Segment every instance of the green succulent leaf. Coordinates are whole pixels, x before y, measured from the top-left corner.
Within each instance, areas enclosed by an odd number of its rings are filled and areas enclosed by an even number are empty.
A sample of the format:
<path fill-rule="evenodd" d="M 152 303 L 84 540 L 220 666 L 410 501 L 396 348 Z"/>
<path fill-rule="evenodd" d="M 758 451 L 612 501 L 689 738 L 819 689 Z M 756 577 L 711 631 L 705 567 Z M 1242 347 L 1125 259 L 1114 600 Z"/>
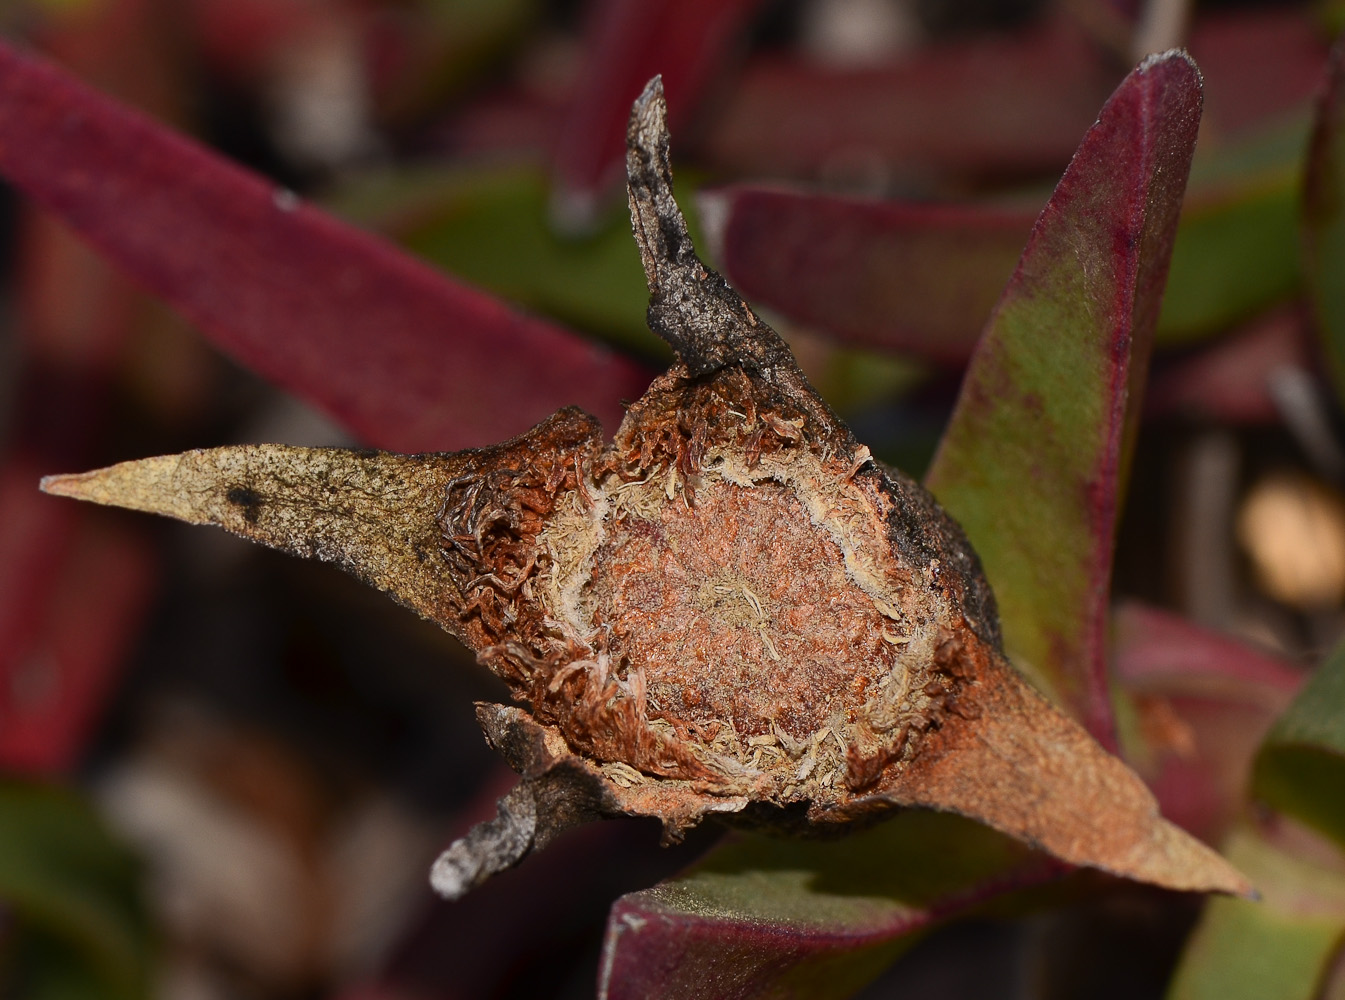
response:
<path fill-rule="evenodd" d="M 129 853 L 112 838 L 88 803 L 71 792 L 48 786 L 11 782 L 0 784 L 0 901 L 14 913 L 18 926 L 17 968 L 5 972 L 43 996 L 97 995 L 117 999 L 147 996 L 151 950 L 150 926 L 138 895 L 138 867 Z M 96 983 L 97 991 L 80 994 L 73 991 L 79 983 Z"/>
<path fill-rule="evenodd" d="M 1271 843 L 1260 831 L 1242 827 L 1229 840 L 1227 856 L 1258 885 L 1263 897 L 1260 901 L 1220 897 L 1210 899 L 1200 923 L 1191 938 L 1168 993 L 1168 1000 L 1312 1000 L 1318 996 L 1324 971 L 1345 937 L 1345 869 L 1302 859 L 1292 849 Z"/>
<path fill-rule="evenodd" d="M 1274 726 L 1260 750 L 1254 766 L 1253 790 L 1254 796 L 1320 830 L 1340 843 L 1345 844 L 1345 725 L 1345 645 L 1341 645 L 1329 657 Z"/>
<path fill-rule="evenodd" d="M 558 235 L 547 219 L 547 182 L 540 169 L 524 167 L 490 170 L 458 167 L 372 173 L 355 178 L 333 192 L 327 201 L 339 214 L 390 237 L 427 260 L 520 305 L 597 333 L 663 363 L 672 357 L 665 344 L 649 331 L 645 319 L 648 295 L 639 258 L 631 253 L 629 217 L 624 205 L 614 205 L 589 234 L 569 238 Z"/>

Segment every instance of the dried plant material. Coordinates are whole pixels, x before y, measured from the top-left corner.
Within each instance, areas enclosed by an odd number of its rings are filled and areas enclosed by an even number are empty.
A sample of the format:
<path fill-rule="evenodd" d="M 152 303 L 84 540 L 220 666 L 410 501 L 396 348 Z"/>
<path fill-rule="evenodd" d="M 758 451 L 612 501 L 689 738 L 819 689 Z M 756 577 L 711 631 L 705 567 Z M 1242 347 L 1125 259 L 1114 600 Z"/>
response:
<path fill-rule="evenodd" d="M 635 105 L 628 136 L 629 193 L 635 233 L 651 292 L 649 322 L 680 358 L 629 410 L 612 443 L 604 444 L 595 420 L 567 409 L 512 442 L 479 451 L 415 457 L 269 446 L 216 449 L 45 480 L 47 491 L 215 524 L 285 550 L 336 561 L 462 638 L 507 685 L 521 707 L 481 704 L 477 715 L 489 741 L 523 777 L 497 817 L 451 847 L 435 870 L 438 889 L 455 897 L 577 822 L 614 814 L 657 817 L 671 841 L 709 816 L 785 832 L 841 831 L 910 805 L 960 812 L 1041 847 L 1059 858 L 1180 889 L 1246 892 L 1248 884 L 1217 855 L 1163 820 L 1140 780 L 1026 684 L 1004 660 L 992 595 L 961 532 L 917 483 L 878 464 L 809 386 L 783 342 L 695 252 L 672 194 L 662 85 L 655 79 Z"/>
<path fill-rule="evenodd" d="M 1291 606 L 1309 610 L 1337 606 L 1345 595 L 1345 504 L 1337 494 L 1316 481 L 1301 475 L 1275 474 L 1262 479 L 1251 490 L 1238 511 L 1236 536 L 1251 560 L 1258 580 L 1267 594 Z"/>

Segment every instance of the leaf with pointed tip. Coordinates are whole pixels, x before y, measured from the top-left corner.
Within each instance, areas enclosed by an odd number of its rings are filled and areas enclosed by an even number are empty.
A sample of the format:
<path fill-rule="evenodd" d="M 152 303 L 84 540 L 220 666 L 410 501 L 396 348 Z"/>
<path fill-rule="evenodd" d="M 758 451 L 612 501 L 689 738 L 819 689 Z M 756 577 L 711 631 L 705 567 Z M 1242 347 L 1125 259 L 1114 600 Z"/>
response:
<path fill-rule="evenodd" d="M 1313 1000 L 1321 996 L 1322 981 L 1338 951 L 1345 931 L 1345 869 L 1338 858 L 1324 857 L 1316 846 L 1289 831 L 1243 827 L 1229 840 L 1228 855 L 1254 879 L 1263 899 L 1211 899 L 1185 951 L 1168 993 L 1168 1000 Z"/>
<path fill-rule="evenodd" d="M 1302 203 L 1302 228 L 1306 278 L 1316 320 L 1338 396 L 1345 399 L 1345 37 L 1332 50 L 1325 92 L 1319 105 L 1310 143 Z"/>
<path fill-rule="evenodd" d="M 471 458 L 448 455 L 403 456 L 384 453 L 268 445 L 244 445 L 132 461 L 84 474 L 45 477 L 41 487 L 47 493 L 168 516 L 194 524 L 209 524 L 286 552 L 335 562 L 430 620 L 454 632 L 459 620 L 447 603 L 450 586 L 440 566 L 437 514 L 450 483 L 472 467 Z"/>
<path fill-rule="evenodd" d="M 1340 793 L 1345 786 L 1345 645 L 1339 645 L 1271 730 L 1256 759 L 1253 781 L 1253 795 L 1345 844 L 1345 797 Z"/>
<path fill-rule="evenodd" d="M 638 366 L 542 321 L 522 315 L 306 205 L 273 185 L 89 89 L 52 66 L 0 45 L 0 175 L 55 213 L 149 289 L 168 301 L 239 361 L 325 410 L 369 443 L 410 451 L 479 444 L 521 431 L 561 405 L 578 402 L 610 421 L 619 416 L 618 399 L 638 396 L 648 377 Z"/>
<path fill-rule="evenodd" d="M 1170 53 L 1147 60 L 1120 85 L 1088 133 L 1043 212 L 971 362 L 956 409 L 927 478 L 927 485 L 966 529 L 998 597 L 1008 651 L 1061 700 L 1105 743 L 1115 740 L 1105 663 L 1107 599 L 1117 512 L 1148 355 L 1200 113 L 1200 73 L 1184 53 Z"/>

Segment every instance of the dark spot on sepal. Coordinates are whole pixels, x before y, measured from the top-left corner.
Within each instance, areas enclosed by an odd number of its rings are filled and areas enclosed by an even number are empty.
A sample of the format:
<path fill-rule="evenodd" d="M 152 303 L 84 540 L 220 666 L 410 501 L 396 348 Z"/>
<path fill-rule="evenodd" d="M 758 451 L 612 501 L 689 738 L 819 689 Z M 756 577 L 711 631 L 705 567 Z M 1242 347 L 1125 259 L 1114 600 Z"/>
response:
<path fill-rule="evenodd" d="M 245 521 L 251 524 L 257 523 L 260 515 L 260 509 L 264 502 L 263 496 L 251 487 L 243 486 L 234 486 L 227 491 L 226 498 L 229 503 L 241 509 Z"/>

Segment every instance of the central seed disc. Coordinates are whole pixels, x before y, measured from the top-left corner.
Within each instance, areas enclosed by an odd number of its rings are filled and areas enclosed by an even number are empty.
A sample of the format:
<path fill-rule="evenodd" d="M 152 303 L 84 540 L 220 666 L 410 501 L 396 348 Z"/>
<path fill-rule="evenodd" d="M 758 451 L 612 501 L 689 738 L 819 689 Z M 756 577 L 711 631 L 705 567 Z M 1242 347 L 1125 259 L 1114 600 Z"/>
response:
<path fill-rule="evenodd" d="M 609 636 L 609 648 L 624 670 L 644 670 L 650 716 L 692 723 L 730 722 L 744 738 L 769 732 L 776 726 L 795 739 L 807 739 L 839 711 L 864 703 L 866 690 L 891 671 L 894 653 L 883 632 L 893 627 L 846 573 L 841 550 L 827 530 L 814 522 L 792 489 L 771 481 L 746 487 L 708 476 L 696 491 L 692 508 L 679 496 L 669 501 L 656 483 L 638 486 L 646 495 L 614 504 L 586 597 L 594 626 Z"/>

